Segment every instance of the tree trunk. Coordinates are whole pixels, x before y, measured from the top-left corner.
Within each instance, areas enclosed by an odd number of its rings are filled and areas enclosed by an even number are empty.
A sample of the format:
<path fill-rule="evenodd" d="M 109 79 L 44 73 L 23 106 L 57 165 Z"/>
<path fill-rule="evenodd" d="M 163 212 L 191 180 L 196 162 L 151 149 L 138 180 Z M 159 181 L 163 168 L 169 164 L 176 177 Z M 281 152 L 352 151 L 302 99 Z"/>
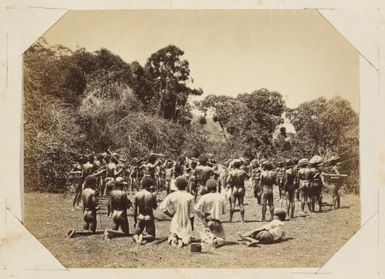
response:
<path fill-rule="evenodd" d="M 158 117 L 160 117 L 161 119 L 162 115 L 162 106 L 164 98 L 164 91 L 163 93 L 162 89 L 160 89 L 160 96 L 157 107 L 157 113 Z"/>
<path fill-rule="evenodd" d="M 219 124 L 222 130 L 223 134 L 225 140 L 227 141 L 227 137 L 225 129 L 223 125 L 219 122 Z"/>

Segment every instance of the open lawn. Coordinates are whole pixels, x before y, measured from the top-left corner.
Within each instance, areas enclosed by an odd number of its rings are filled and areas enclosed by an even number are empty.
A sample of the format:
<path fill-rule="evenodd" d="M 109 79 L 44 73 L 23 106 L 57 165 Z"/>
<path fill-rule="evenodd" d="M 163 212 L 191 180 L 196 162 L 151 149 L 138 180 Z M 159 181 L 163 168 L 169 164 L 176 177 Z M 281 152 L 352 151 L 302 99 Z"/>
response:
<path fill-rule="evenodd" d="M 341 202 L 342 209 L 331 211 L 331 197 L 325 194 L 324 200 L 325 204 L 323 213 L 312 213 L 306 217 L 298 217 L 285 222 L 286 233 L 289 239 L 280 243 L 251 248 L 237 243 L 238 233 L 253 229 L 267 223 L 260 222 L 261 216 L 261 207 L 257 205 L 249 189 L 245 200 L 246 206 L 245 223 L 241 224 L 239 213 L 234 213 L 234 223 L 225 222 L 224 227 L 229 245 L 217 249 L 207 248 L 201 254 L 194 254 L 190 252 L 190 247 L 174 248 L 163 242 L 157 245 L 149 244 L 138 246 L 129 238 L 116 238 L 109 241 L 102 241 L 102 234 L 65 239 L 64 234 L 71 228 L 81 228 L 83 223 L 81 210 L 71 211 L 71 198 L 59 194 L 25 193 L 25 225 L 51 252 L 64 266 L 73 268 L 98 267 L 110 268 L 114 267 L 171 268 L 234 268 L 247 267 L 251 268 L 276 267 L 319 267 L 325 264 L 357 231 L 360 225 L 360 209 L 359 196 L 347 195 L 343 196 Z M 156 221 L 157 238 L 168 236 L 169 220 L 157 211 L 155 216 L 160 219 Z M 98 217 L 98 231 L 111 226 L 112 221 L 103 211 Z M 133 231 L 133 223 L 132 210 L 130 210 L 129 222 L 131 231 Z M 301 205 L 297 202 L 296 207 L 297 215 Z M 278 205 L 277 193 L 275 193 L 275 204 Z"/>

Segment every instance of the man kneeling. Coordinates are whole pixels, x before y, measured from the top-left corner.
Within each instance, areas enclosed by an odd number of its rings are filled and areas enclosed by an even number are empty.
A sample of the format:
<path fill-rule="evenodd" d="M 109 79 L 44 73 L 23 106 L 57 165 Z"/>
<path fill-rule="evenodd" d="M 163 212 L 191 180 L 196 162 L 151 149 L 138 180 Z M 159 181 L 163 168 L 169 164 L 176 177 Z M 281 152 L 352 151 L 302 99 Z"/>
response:
<path fill-rule="evenodd" d="M 225 242 L 224 237 L 224 231 L 223 226 L 220 220 L 221 216 L 225 214 L 225 200 L 222 194 L 216 192 L 217 188 L 217 182 L 213 179 L 209 179 L 206 183 L 206 188 L 209 193 L 203 195 L 196 205 L 195 210 L 198 216 L 202 218 L 205 228 L 201 235 L 202 241 L 212 246 L 217 247 L 224 245 Z"/>
<path fill-rule="evenodd" d="M 168 240 L 169 244 L 173 246 L 181 248 L 182 247 L 190 244 L 191 242 L 193 228 L 194 218 L 194 196 L 187 192 L 186 189 L 188 185 L 188 181 L 182 176 L 176 177 L 175 183 L 177 190 L 166 197 L 160 205 L 160 211 L 172 218 L 170 226 L 170 234 Z"/>
<path fill-rule="evenodd" d="M 94 175 L 90 175 L 85 178 L 85 182 L 83 192 L 82 190 L 81 198 L 83 206 L 83 218 L 85 222 L 83 229 L 84 230 L 78 231 L 74 229 L 70 229 L 65 236 L 69 238 L 73 237 L 76 235 L 87 235 L 94 234 L 96 231 L 97 222 L 96 217 L 96 211 L 99 209 L 97 205 L 98 203 L 98 193 L 95 189 L 97 184 L 97 179 Z"/>
<path fill-rule="evenodd" d="M 127 192 L 125 191 L 127 184 L 122 177 L 117 177 L 115 183 L 114 189 L 110 192 L 110 198 L 108 204 L 108 217 L 111 210 L 114 224 L 112 229 L 106 229 L 104 235 L 104 239 L 108 240 L 114 237 L 118 237 L 129 236 L 129 227 L 128 223 L 127 210 L 131 207 L 131 203 L 127 196 Z M 118 231 L 120 227 L 121 231 Z"/>
<path fill-rule="evenodd" d="M 283 222 L 286 217 L 286 212 L 282 209 L 277 209 L 274 214 L 274 219 L 268 224 L 256 230 L 239 235 L 243 241 L 246 241 L 249 247 L 255 245 L 259 243 L 265 244 L 269 244 L 274 243 L 280 240 L 283 240 L 287 237 L 283 228 L 284 223 Z"/>
<path fill-rule="evenodd" d="M 141 190 L 136 193 L 134 200 L 134 211 L 135 231 L 133 239 L 138 245 L 144 244 L 146 242 L 154 240 L 155 236 L 155 226 L 154 219 L 153 210 L 157 208 L 156 196 L 149 191 L 151 187 L 155 186 L 154 181 L 151 177 L 144 177 L 142 180 L 142 186 Z M 145 228 L 147 235 L 143 236 L 143 232 Z"/>

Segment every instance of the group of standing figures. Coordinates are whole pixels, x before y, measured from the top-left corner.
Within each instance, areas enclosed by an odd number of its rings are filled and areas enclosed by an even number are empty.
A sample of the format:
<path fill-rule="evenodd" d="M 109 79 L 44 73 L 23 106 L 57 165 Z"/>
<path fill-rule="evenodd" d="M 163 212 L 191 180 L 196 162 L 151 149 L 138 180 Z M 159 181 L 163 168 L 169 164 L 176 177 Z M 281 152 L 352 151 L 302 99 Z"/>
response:
<path fill-rule="evenodd" d="M 256 200 L 262 207 L 261 221 L 266 221 L 266 213 L 269 208 L 271 223 L 252 232 L 240 235 L 241 239 L 251 243 L 268 243 L 284 238 L 282 222 L 294 217 L 296 199 L 300 200 L 301 208 L 300 214 L 305 216 L 307 209 L 312 212 L 317 209 L 322 212 L 322 194 L 324 187 L 324 176 L 329 178 L 333 200 L 333 208 L 338 208 L 340 204 L 339 188 L 343 186 L 337 157 L 329 160 L 331 170 L 326 175 L 323 171 L 323 160 L 318 156 L 308 159 L 280 161 L 275 169 L 271 161 L 255 159 L 249 162 L 242 158 L 230 161 L 226 167 L 205 155 L 201 155 L 198 159 L 192 159 L 182 156 L 175 161 L 166 158 L 161 154 L 152 154 L 141 160 L 134 159 L 128 164 L 119 160 L 119 156 L 108 151 L 106 154 L 82 156 L 70 173 L 79 175 L 79 181 L 73 203 L 74 207 L 82 203 L 85 224 L 82 231 L 71 230 L 66 234 L 71 237 L 76 234 L 93 234 L 96 230 L 96 216 L 99 209 L 98 202 L 99 196 L 108 196 L 107 214 L 112 216 L 114 225 L 112 229 L 105 229 L 104 238 L 109 239 L 113 237 L 129 235 L 127 211 L 132 206 L 134 210 L 134 231 L 133 238 L 136 243 L 141 244 L 155 240 L 155 225 L 154 210 L 158 208 L 162 213 L 172 218 L 170 225 L 170 235 L 166 238 L 171 245 L 181 247 L 191 242 L 195 215 L 201 218 L 203 227 L 200 239 L 217 247 L 224 244 L 224 232 L 221 220 L 226 213 L 226 208 L 229 203 L 229 221 L 232 222 L 234 213 L 240 212 L 241 221 L 244 222 L 245 211 L 244 200 L 247 184 L 251 185 Z M 274 210 L 273 189 L 274 185 L 278 186 L 281 206 L 286 209 Z M 157 194 L 166 189 L 167 195 L 158 207 Z M 132 202 L 127 195 L 130 191 L 135 195 Z"/>

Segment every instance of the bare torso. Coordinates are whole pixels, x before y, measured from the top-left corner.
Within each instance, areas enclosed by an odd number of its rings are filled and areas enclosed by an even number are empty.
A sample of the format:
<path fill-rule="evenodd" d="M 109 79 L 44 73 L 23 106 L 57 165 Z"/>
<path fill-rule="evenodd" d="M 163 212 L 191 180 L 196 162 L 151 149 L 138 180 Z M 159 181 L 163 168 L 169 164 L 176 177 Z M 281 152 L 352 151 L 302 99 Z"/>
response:
<path fill-rule="evenodd" d="M 125 211 L 129 208 L 130 202 L 128 199 L 126 192 L 122 190 L 112 190 L 110 193 L 110 197 L 111 207 L 112 213 L 114 210 L 121 211 Z"/>
<path fill-rule="evenodd" d="M 246 172 L 244 170 L 238 169 L 234 169 L 229 172 L 228 182 L 230 185 L 230 187 L 235 187 L 237 188 L 244 187 L 244 183 L 248 176 Z"/>
<path fill-rule="evenodd" d="M 214 175 L 214 171 L 211 167 L 202 165 L 198 166 L 197 166 L 195 170 L 195 175 L 196 181 L 202 185 L 205 185 L 206 181 L 212 176 Z"/>
<path fill-rule="evenodd" d="M 311 169 L 307 168 L 301 168 L 298 172 L 298 174 L 297 174 L 300 181 L 302 180 L 303 181 L 310 181 L 312 174 Z"/>
<path fill-rule="evenodd" d="M 155 178 L 156 170 L 157 165 L 155 164 L 147 163 L 146 165 L 145 163 L 144 170 L 144 175 L 151 176 L 153 178 Z"/>
<path fill-rule="evenodd" d="M 82 165 L 82 176 L 83 178 L 87 177 L 87 176 L 92 174 L 95 170 L 95 166 L 92 163 L 88 162 Z"/>
<path fill-rule="evenodd" d="M 87 210 L 90 211 L 95 211 L 97 206 L 98 199 L 97 197 L 97 193 L 94 189 L 88 188 L 87 188 L 83 190 L 82 193 L 81 197 L 83 205 L 83 211 Z"/>
<path fill-rule="evenodd" d="M 276 180 L 276 172 L 272 170 L 268 170 L 270 171 L 263 171 L 261 174 L 261 184 L 264 191 L 269 190 L 267 191 L 272 191 L 273 189 L 273 185 L 275 184 Z"/>
<path fill-rule="evenodd" d="M 111 162 L 109 162 L 106 166 L 106 177 L 113 177 L 115 176 L 114 173 L 117 168 L 117 165 L 115 163 Z"/>
<path fill-rule="evenodd" d="M 142 190 L 136 193 L 134 203 L 134 209 L 136 213 L 136 214 L 140 215 L 141 214 L 144 216 L 148 216 L 152 218 L 153 218 L 153 210 L 157 208 L 157 206 L 156 197 L 148 191 L 144 189 L 142 189 Z"/>

